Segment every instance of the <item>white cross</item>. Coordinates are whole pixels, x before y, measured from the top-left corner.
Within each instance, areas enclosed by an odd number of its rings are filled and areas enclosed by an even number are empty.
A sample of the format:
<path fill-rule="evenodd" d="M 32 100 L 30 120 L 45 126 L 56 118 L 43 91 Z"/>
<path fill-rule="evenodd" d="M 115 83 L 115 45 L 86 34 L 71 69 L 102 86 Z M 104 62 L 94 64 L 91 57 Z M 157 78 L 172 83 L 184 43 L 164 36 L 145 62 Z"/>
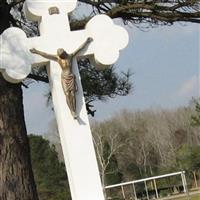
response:
<path fill-rule="evenodd" d="M 37 55 L 31 54 L 29 50 L 35 48 L 51 54 L 55 54 L 57 49 L 61 48 L 65 49 L 67 53 L 72 53 L 89 37 L 93 38 L 93 42 L 89 46 L 82 54 L 86 56 L 93 55 L 97 64 L 108 65 L 114 64 L 119 55 L 119 51 L 127 45 L 128 41 L 128 33 L 121 27 L 114 24 L 110 18 L 104 15 L 98 15 L 92 18 L 87 24 L 85 30 L 75 31 L 70 31 L 68 15 L 76 6 L 76 0 L 65 1 L 59 0 L 45 0 L 41 1 L 33 0 L 26 0 L 24 9 L 27 18 L 32 21 L 39 21 L 40 37 L 27 38 L 24 32 L 17 28 L 9 28 L 1 35 L 0 62 L 0 70 L 7 81 L 14 83 L 20 82 L 27 77 L 31 70 L 31 66 L 46 65 L 48 69 L 48 74 L 50 82 L 54 108 L 58 126 L 64 157 L 68 175 L 71 193 L 73 200 L 103 200 L 104 198 L 94 149 L 91 132 L 87 115 L 81 82 L 77 65 L 76 58 L 73 62 L 73 71 L 77 78 L 78 91 L 76 95 L 77 105 L 78 120 L 74 120 L 66 103 L 65 96 L 61 84 L 61 71 L 60 66 L 56 62 L 45 59 Z M 60 10 L 59 14 L 50 15 L 48 9 L 55 6 Z"/>

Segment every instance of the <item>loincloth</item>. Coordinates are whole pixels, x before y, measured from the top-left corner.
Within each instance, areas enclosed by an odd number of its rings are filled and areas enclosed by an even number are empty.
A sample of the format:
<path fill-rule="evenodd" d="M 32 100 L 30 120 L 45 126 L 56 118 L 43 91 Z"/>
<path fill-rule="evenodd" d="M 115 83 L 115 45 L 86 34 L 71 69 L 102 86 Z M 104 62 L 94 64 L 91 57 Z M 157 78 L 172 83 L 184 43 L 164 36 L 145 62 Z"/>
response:
<path fill-rule="evenodd" d="M 66 93 L 73 91 L 75 91 L 73 92 L 77 91 L 76 78 L 77 77 L 73 74 L 67 74 L 63 72 L 62 72 L 61 76 L 62 84 L 65 94 Z"/>

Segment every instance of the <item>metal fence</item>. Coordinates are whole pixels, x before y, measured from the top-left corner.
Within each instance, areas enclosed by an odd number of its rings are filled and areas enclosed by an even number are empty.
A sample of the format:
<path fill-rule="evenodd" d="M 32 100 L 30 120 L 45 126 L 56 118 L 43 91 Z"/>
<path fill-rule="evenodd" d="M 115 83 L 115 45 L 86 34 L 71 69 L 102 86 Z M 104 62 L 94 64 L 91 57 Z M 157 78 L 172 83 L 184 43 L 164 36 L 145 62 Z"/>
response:
<path fill-rule="evenodd" d="M 171 194 L 180 193 L 184 193 L 188 196 L 188 188 L 185 173 L 185 171 L 180 171 L 182 172 L 177 172 L 163 175 L 146 178 L 118 184 L 107 186 L 105 187 L 107 195 L 107 199 L 120 200 L 120 199 L 135 200 L 143 200 L 158 199 Z M 168 183 L 166 186 L 166 182 Z"/>

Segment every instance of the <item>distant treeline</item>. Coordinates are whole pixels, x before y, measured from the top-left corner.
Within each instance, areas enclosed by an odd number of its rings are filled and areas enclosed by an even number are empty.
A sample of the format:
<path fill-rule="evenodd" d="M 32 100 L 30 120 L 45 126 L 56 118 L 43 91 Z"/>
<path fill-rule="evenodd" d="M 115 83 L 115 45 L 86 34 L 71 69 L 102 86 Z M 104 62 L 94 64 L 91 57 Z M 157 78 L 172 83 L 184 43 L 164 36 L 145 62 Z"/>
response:
<path fill-rule="evenodd" d="M 195 118 L 200 115 L 200 113 L 193 104 L 191 106 L 179 108 L 175 110 L 154 109 L 132 112 L 134 111 L 123 111 L 119 113 L 111 119 L 100 123 L 99 122 L 93 123 L 93 132 L 96 143 L 100 153 L 100 146 L 104 145 L 104 149 L 107 149 L 107 153 L 101 152 L 100 167 L 105 175 L 103 175 L 105 179 L 105 185 L 113 184 L 119 182 L 129 181 L 162 174 L 185 170 L 188 173 L 194 174 L 192 173 L 200 170 L 200 125 L 193 123 Z M 104 164 L 109 162 L 112 166 L 114 159 L 115 161 L 115 167 L 108 165 L 105 170 L 102 164 L 102 160 L 104 160 Z M 110 162 L 106 156 L 110 155 Z"/>
<path fill-rule="evenodd" d="M 197 119 L 200 115 L 200 113 L 196 106 L 192 106 L 179 108 L 175 110 L 152 109 L 141 111 L 123 111 L 119 113 L 114 117 L 109 120 L 102 122 L 95 122 L 92 126 L 92 130 L 103 186 L 128 181 L 139 179 L 152 176 L 184 170 L 187 172 L 187 179 L 190 186 L 193 187 L 200 186 L 199 180 L 200 174 L 200 124 Z M 38 190 L 40 196 L 40 200 L 70 200 L 70 194 L 65 167 L 63 162 L 62 155 L 58 133 L 56 132 L 45 135 L 50 142 L 42 137 L 31 135 L 29 136 L 30 142 L 33 168 Z M 172 178 L 171 183 L 178 186 L 180 180 Z M 162 181 L 158 184 L 162 187 L 169 185 L 166 181 Z M 137 189 L 143 191 L 143 185 Z M 51 130 L 57 130 L 55 128 Z"/>

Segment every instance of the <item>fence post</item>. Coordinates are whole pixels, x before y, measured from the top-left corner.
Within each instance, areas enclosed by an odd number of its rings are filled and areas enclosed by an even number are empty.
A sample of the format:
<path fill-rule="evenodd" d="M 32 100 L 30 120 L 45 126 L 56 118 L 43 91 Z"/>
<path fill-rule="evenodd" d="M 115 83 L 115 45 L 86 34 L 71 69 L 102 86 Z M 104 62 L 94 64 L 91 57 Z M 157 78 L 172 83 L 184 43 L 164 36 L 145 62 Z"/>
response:
<path fill-rule="evenodd" d="M 124 200 L 126 198 L 123 186 L 121 186 L 122 193 Z"/>
<path fill-rule="evenodd" d="M 186 193 L 186 187 L 184 177 L 184 173 L 182 171 L 181 176 L 183 188 L 184 193 Z"/>
<path fill-rule="evenodd" d="M 134 196 L 135 200 L 137 200 L 137 195 L 135 187 L 135 184 L 133 182 L 133 186 Z"/>
<path fill-rule="evenodd" d="M 187 184 L 185 173 L 185 172 L 184 170 L 181 174 L 183 184 L 184 190 L 185 194 L 186 192 L 187 198 L 189 200 L 190 200 L 190 197 L 188 189 Z"/>
<path fill-rule="evenodd" d="M 144 181 L 145 185 L 146 195 L 147 195 L 147 199 L 150 200 L 149 197 L 147 185 L 146 181 Z"/>
<path fill-rule="evenodd" d="M 153 183 L 154 181 L 154 186 L 156 194 L 156 198 L 158 199 L 159 197 L 157 187 L 156 180 L 154 178 Z"/>

